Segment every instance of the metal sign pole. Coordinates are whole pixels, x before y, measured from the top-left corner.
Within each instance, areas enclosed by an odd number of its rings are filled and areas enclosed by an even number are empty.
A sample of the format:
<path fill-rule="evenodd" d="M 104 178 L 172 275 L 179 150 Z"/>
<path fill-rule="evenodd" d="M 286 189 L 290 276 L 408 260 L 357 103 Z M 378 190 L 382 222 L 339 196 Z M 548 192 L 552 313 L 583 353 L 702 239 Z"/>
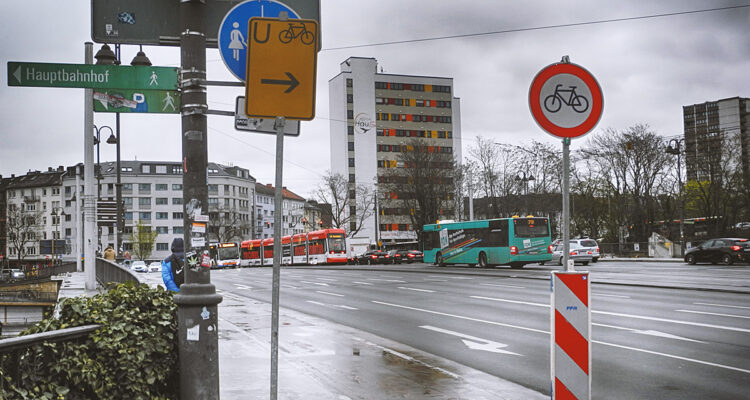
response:
<path fill-rule="evenodd" d="M 563 265 L 565 265 L 565 271 L 572 272 L 574 271 L 574 264 L 569 262 L 570 248 L 569 239 L 570 241 L 570 212 L 569 193 L 570 157 L 569 150 L 571 139 L 565 137 L 562 141 L 562 162 L 563 166 L 562 177 L 562 212 L 563 216 L 562 227 L 563 253 Z"/>
<path fill-rule="evenodd" d="M 275 125 L 276 133 L 276 162 L 275 181 L 274 222 L 273 264 L 272 287 L 272 313 L 271 348 L 271 378 L 270 399 L 277 400 L 278 384 L 278 350 L 279 320 L 280 270 L 282 251 L 282 245 L 281 240 L 282 236 L 283 184 L 283 149 L 285 117 L 277 117 Z"/>

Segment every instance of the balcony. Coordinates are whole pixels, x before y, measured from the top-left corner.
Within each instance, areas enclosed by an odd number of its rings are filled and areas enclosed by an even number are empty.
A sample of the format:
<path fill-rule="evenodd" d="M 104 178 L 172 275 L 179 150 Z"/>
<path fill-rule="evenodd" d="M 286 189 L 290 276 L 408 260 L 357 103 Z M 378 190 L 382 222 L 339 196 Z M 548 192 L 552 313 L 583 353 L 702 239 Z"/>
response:
<path fill-rule="evenodd" d="M 36 196 L 24 196 L 24 201 L 25 203 L 29 203 L 40 202 L 40 197 Z"/>

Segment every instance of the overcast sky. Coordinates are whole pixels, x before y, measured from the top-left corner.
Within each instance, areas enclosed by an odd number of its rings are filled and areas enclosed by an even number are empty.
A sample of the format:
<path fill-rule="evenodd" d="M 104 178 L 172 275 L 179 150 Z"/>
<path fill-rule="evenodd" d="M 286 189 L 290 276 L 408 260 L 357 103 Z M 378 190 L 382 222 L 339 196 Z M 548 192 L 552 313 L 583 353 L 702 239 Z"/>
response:
<path fill-rule="evenodd" d="M 336 49 L 340 47 L 618 19 L 750 4 L 750 0 L 726 1 L 685 0 L 625 1 L 396 0 L 321 0 L 323 50 L 318 55 L 316 120 L 302 123 L 301 137 L 285 139 L 284 186 L 307 197 L 329 167 L 328 81 L 340 72 L 339 63 L 351 56 L 376 58 L 386 73 L 454 78 L 454 96 L 460 97 L 464 156 L 477 135 L 505 143 L 526 144 L 534 140 L 560 142 L 540 130 L 531 117 L 527 103 L 529 84 L 539 70 L 569 54 L 571 61 L 587 68 L 597 79 L 604 91 L 604 114 L 593 134 L 606 128 L 624 129 L 637 123 L 646 123 L 664 137 L 682 134 L 682 106 L 736 96 L 750 97 L 750 7 L 654 18 L 389 45 Z M 84 42 L 91 41 L 90 0 L 1 0 L 0 5 L 4 23 L 0 24 L 0 56 L 3 81 L 0 93 L 0 173 L 4 176 L 60 165 L 72 165 L 83 160 L 83 89 L 7 87 L 7 61 L 62 63 L 84 63 Z M 235 131 L 233 117 L 208 116 L 209 161 L 246 167 L 260 183 L 274 183 L 275 138 L 271 135 Z M 121 117 L 122 159 L 178 161 L 181 157 L 179 115 L 125 115 Z M 209 109 L 233 111 L 236 96 L 243 95 L 244 89 L 209 87 Z M 144 50 L 155 66 L 179 66 L 179 48 L 147 46 Z M 236 80 L 227 70 L 217 50 L 208 49 L 208 80 Z M 115 126 L 114 114 L 95 113 L 94 124 Z M 128 65 L 139 48 L 123 44 L 122 63 Z M 114 146 L 102 144 L 101 160 L 115 160 Z M 585 138 L 573 140 L 573 149 L 585 144 Z"/>

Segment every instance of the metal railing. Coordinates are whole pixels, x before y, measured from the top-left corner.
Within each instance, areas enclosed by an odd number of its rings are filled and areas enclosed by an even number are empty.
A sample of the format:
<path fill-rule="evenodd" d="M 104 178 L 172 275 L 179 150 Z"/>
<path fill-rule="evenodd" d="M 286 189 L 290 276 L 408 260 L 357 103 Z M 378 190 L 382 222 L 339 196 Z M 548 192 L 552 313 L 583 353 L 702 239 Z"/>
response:
<path fill-rule="evenodd" d="M 86 337 L 91 333 L 98 329 L 101 325 L 95 324 L 77 327 L 67 328 L 57 330 L 10 338 L 0 340 L 0 365 L 4 370 L 8 372 L 13 382 L 20 383 L 21 354 L 30 347 L 46 343 L 78 340 Z M 5 388 L 5 380 L 1 383 Z"/>
<path fill-rule="evenodd" d="M 108 283 L 118 283 L 133 282 L 137 284 L 141 282 L 137 275 L 131 270 L 113 262 L 104 259 L 98 258 L 96 260 L 96 279 L 98 283 L 106 288 Z"/>

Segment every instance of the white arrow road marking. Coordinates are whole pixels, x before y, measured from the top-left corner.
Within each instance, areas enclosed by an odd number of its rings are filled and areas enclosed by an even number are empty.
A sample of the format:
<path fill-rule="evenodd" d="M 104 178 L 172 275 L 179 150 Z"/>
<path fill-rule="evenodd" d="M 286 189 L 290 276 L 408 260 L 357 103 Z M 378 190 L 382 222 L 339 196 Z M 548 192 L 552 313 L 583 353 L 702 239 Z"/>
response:
<path fill-rule="evenodd" d="M 14 71 L 13 75 L 14 76 L 20 85 L 21 82 L 21 65 L 19 65 L 15 72 Z"/>
<path fill-rule="evenodd" d="M 521 354 L 516 353 L 500 349 L 507 347 L 507 344 L 496 342 L 449 330 L 432 326 L 424 325 L 419 327 L 425 329 L 426 329 L 462 338 L 462 342 L 467 345 L 470 349 L 475 350 L 489 351 L 489 352 L 522 356 Z"/>
<path fill-rule="evenodd" d="M 239 284 L 235 284 L 237 283 L 233 284 L 238 288 L 236 289 L 244 289 L 242 290 L 252 289 L 252 287 L 250 286 Z"/>
<path fill-rule="evenodd" d="M 421 289 L 417 288 L 405 287 L 398 287 L 398 289 L 415 291 L 431 293 L 435 293 L 435 291 L 431 290 Z"/>
<path fill-rule="evenodd" d="M 750 319 L 750 316 L 743 316 L 730 314 L 716 313 L 699 311 L 689 310 L 674 310 L 678 312 L 691 313 L 709 315 L 720 316 L 738 318 L 746 319 Z"/>
<path fill-rule="evenodd" d="M 720 304 L 696 302 L 692 304 L 699 305 L 705 305 L 709 306 L 726 307 L 731 308 L 746 309 L 750 309 L 750 307 L 743 306 L 727 305 Z"/>

